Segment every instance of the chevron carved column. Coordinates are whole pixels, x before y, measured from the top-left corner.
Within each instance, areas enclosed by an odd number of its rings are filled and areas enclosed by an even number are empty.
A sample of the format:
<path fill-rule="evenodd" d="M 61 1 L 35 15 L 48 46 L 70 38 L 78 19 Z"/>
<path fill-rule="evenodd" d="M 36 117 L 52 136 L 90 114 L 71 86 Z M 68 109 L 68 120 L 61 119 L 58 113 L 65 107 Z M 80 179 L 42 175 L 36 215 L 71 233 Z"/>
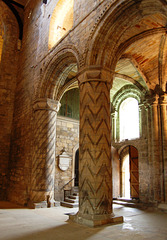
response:
<path fill-rule="evenodd" d="M 35 207 L 50 207 L 54 200 L 54 186 L 55 164 L 55 149 L 56 127 L 56 121 L 57 113 L 60 107 L 60 103 L 51 99 L 40 99 L 35 102 L 33 107 L 34 109 L 35 122 L 34 123 L 34 155 L 32 165 L 32 188 L 31 201 Z"/>
<path fill-rule="evenodd" d="M 92 68 L 82 72 L 79 76 L 80 100 L 80 143 L 79 150 L 80 148 L 79 165 L 79 210 L 74 220 L 82 224 L 93 226 L 100 225 L 116 221 L 122 221 L 122 219 L 115 219 L 112 209 L 112 177 L 111 154 L 111 138 L 110 115 L 110 91 L 112 79 L 111 73 L 110 71 L 98 68 Z"/>

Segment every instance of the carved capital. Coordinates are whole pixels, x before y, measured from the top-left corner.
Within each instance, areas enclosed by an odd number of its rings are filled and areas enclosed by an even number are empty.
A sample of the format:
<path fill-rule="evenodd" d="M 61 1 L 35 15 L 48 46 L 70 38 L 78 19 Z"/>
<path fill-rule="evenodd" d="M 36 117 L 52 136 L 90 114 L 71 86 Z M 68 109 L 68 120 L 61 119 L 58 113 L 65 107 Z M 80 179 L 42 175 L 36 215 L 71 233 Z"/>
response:
<path fill-rule="evenodd" d="M 150 96 L 146 98 L 146 100 L 145 104 L 147 105 L 147 104 L 151 106 L 156 105 L 158 105 L 159 100 L 159 96 L 157 95 L 153 96 Z"/>
<path fill-rule="evenodd" d="M 165 92 L 164 94 L 160 96 L 159 101 L 160 105 L 167 105 L 167 94 Z"/>
<path fill-rule="evenodd" d="M 112 86 L 113 78 L 113 74 L 110 69 L 104 68 L 100 66 L 90 66 L 81 70 L 78 74 L 78 76 L 79 86 L 84 83 L 87 82 L 93 82 L 91 81 L 98 82 L 105 82 L 110 85 Z"/>
<path fill-rule="evenodd" d="M 33 107 L 34 111 L 43 110 L 48 110 L 55 111 L 57 113 L 59 110 L 61 105 L 59 101 L 54 101 L 56 100 L 46 98 L 46 99 L 41 98 L 37 100 L 34 103 Z"/>

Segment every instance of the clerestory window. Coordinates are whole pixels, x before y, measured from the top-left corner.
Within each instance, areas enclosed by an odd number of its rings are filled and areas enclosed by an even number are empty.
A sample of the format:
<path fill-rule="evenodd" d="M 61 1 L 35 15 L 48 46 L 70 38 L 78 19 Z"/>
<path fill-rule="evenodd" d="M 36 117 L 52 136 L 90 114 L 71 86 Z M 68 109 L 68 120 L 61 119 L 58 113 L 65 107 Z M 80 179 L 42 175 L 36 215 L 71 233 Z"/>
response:
<path fill-rule="evenodd" d="M 74 0 L 59 0 L 53 12 L 50 24 L 49 35 L 49 40 L 48 45 L 49 49 L 53 47 L 72 27 L 73 25 L 73 10 Z"/>

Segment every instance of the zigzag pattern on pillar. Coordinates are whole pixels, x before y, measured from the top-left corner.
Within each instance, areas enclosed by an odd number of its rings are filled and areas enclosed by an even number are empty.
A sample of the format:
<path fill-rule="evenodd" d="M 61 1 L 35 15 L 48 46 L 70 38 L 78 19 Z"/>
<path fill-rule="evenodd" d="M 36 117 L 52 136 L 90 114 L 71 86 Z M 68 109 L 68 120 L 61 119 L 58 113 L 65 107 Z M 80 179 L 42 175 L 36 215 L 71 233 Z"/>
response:
<path fill-rule="evenodd" d="M 55 160 L 55 148 L 56 126 L 56 119 L 57 113 L 53 111 L 45 110 L 39 110 L 35 112 L 35 119 L 34 136 L 35 140 L 34 153 L 34 157 L 32 165 L 32 199 L 35 203 L 36 202 L 46 201 L 48 195 L 52 200 L 54 197 L 54 182 Z"/>
<path fill-rule="evenodd" d="M 111 151 L 111 143 L 110 110 L 110 85 L 106 83 L 108 82 L 96 81 L 83 82 L 80 86 L 80 170 L 80 174 L 79 178 L 80 182 L 80 212 L 84 214 L 95 214 L 95 215 L 112 213 L 112 190 Z"/>

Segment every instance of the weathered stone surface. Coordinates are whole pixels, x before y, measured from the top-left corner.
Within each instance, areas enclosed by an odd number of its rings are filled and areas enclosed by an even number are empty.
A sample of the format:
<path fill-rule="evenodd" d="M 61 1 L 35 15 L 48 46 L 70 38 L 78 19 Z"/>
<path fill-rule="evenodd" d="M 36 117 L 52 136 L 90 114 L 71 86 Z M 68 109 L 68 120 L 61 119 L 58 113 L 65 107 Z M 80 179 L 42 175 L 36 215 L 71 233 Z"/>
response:
<path fill-rule="evenodd" d="M 53 48 L 49 49 L 48 44 L 51 18 L 58 1 L 51 0 L 44 4 L 39 0 L 21 1 L 24 9 L 14 6 L 23 22 L 23 38 L 20 39 L 20 26 L 12 12 L 2 0 L 0 4 L 0 123 L 0 199 L 6 199 L 25 205 L 33 199 L 37 202 L 47 201 L 48 194 L 58 201 L 63 199 L 63 186 L 74 177 L 74 160 L 80 136 L 81 157 L 79 161 L 84 161 L 80 170 L 81 182 L 89 181 L 89 195 L 91 206 L 87 212 L 94 211 L 94 207 L 98 207 L 96 200 L 102 198 L 103 206 L 107 203 L 100 194 L 98 190 L 106 171 L 110 166 L 105 158 L 111 159 L 111 139 L 110 135 L 112 130 L 112 143 L 119 153 L 128 145 L 133 145 L 138 149 L 139 157 L 139 197 L 141 202 L 159 204 L 167 201 L 167 114 L 166 101 L 167 52 L 166 23 L 167 10 L 165 1 L 155 0 L 143 0 L 139 1 L 125 0 L 116 1 L 112 0 L 94 1 L 74 0 L 73 17 L 73 26 Z M 129 96 L 134 97 L 138 100 L 140 107 L 140 138 L 135 140 L 119 142 L 119 103 Z M 62 95 L 71 88 L 78 86 L 79 82 L 81 94 L 80 131 L 79 137 L 79 122 L 55 116 L 58 110 L 53 103 L 61 101 Z M 64 147 L 71 159 L 68 169 L 62 173 L 58 166 L 58 157 Z M 119 167 L 119 160 L 113 164 L 118 169 L 114 174 L 114 181 L 117 181 L 114 192 L 118 195 L 121 191 L 117 189 L 121 184 L 116 179 L 120 176 Z M 112 87 L 112 127 L 110 127 L 110 114 L 109 91 Z M 84 206 L 87 195 L 82 185 L 81 202 Z M 102 193 L 111 195 L 108 202 L 112 203 L 112 186 L 109 191 L 103 189 Z M 71 66 L 75 66 L 76 72 L 68 72 Z M 99 165 L 94 163 L 98 157 Z M 95 184 L 95 175 L 97 175 L 97 184 Z M 82 212 L 87 211 L 85 205 Z M 109 176 L 106 181 L 109 186 Z M 90 170 L 85 171 L 84 166 Z"/>

